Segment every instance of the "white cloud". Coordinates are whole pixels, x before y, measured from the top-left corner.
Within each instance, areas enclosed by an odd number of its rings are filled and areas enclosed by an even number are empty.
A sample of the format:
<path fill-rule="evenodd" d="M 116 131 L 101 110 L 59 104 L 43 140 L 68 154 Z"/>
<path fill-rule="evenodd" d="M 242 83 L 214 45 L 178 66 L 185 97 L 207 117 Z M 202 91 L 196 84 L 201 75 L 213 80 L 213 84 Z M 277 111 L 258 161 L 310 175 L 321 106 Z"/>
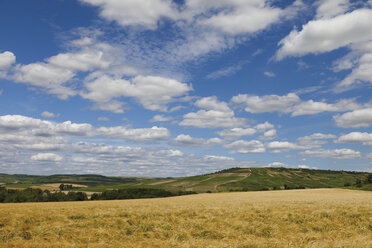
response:
<path fill-rule="evenodd" d="M 335 139 L 336 137 L 336 136 L 332 134 L 315 133 L 309 136 L 300 137 L 297 139 L 297 143 L 301 146 L 305 147 L 308 149 L 313 148 L 317 148 L 321 147 L 328 142 L 329 139 Z"/>
<path fill-rule="evenodd" d="M 156 115 L 149 121 L 152 122 L 164 122 L 171 121 L 173 118 L 169 116 L 160 115 Z"/>
<path fill-rule="evenodd" d="M 137 76 L 129 80 L 118 78 L 113 78 L 107 75 L 106 74 L 84 84 L 88 92 L 82 93 L 82 97 L 93 101 L 97 103 L 98 108 L 102 109 L 111 110 L 118 113 L 123 112 L 121 108 L 124 103 L 112 99 L 123 97 L 133 97 L 139 101 L 146 109 L 152 110 L 167 111 L 167 104 L 176 101 L 178 96 L 179 97 L 183 96 L 193 88 L 191 86 L 177 81 L 173 79 L 154 76 Z"/>
<path fill-rule="evenodd" d="M 305 156 L 316 157 L 326 158 L 345 159 L 352 159 L 359 158 L 361 157 L 361 153 L 358 151 L 353 150 L 349 149 L 342 149 L 326 150 L 321 149 L 317 150 L 307 150 L 303 152 L 300 153 Z"/>
<path fill-rule="evenodd" d="M 204 159 L 207 161 L 235 161 L 235 159 L 231 157 L 223 156 L 207 155 L 203 157 L 205 158 Z"/>
<path fill-rule="evenodd" d="M 267 28 L 271 24 L 279 22 L 281 16 L 284 12 L 282 9 L 269 6 L 265 1 L 260 1 L 255 0 L 251 1 L 218 1 L 213 3 L 213 8 L 216 9 L 224 5 L 228 8 L 230 8 L 230 11 L 226 10 L 218 13 L 205 20 L 200 21 L 201 24 L 218 29 L 226 33 L 234 35 L 245 33 L 252 33 Z M 203 4 L 202 1 L 190 1 L 191 4 L 198 5 Z"/>
<path fill-rule="evenodd" d="M 303 169 L 309 169 L 311 168 L 307 165 L 298 165 L 298 168 Z"/>
<path fill-rule="evenodd" d="M 289 142 L 283 141 L 284 142 L 278 141 L 274 141 L 267 144 L 267 148 L 269 148 L 272 153 L 278 153 L 291 151 L 292 150 L 303 149 L 305 148 L 297 144 Z"/>
<path fill-rule="evenodd" d="M 315 102 L 312 100 L 301 102 L 301 103 L 294 106 L 292 110 L 292 116 L 308 115 L 315 114 L 323 112 L 342 112 L 355 109 L 360 108 L 360 105 L 356 103 L 354 99 L 343 99 L 333 104 L 331 104 L 324 102 Z"/>
<path fill-rule="evenodd" d="M 366 82 L 372 83 L 372 71 L 371 73 L 372 65 L 372 41 L 368 41 L 370 42 L 365 42 L 361 44 L 356 44 L 351 47 L 352 51 L 343 58 L 335 62 L 334 70 L 337 71 L 343 70 L 352 69 L 352 72 L 348 75 L 340 82 L 339 82 L 334 90 L 336 91 L 344 91 L 351 88 L 359 83 Z"/>
<path fill-rule="evenodd" d="M 86 71 L 91 70 L 95 68 L 107 68 L 114 60 L 109 56 L 104 54 L 102 51 L 90 49 L 86 49 L 75 53 L 62 53 L 51 57 L 45 60 L 50 64 L 60 68 L 64 68 L 71 71 Z"/>
<path fill-rule="evenodd" d="M 63 99 L 65 99 L 76 94 L 75 91 L 63 85 L 64 84 L 73 78 L 75 74 L 72 71 L 54 66 L 49 64 L 43 63 L 33 63 L 26 65 L 17 65 L 15 68 L 13 78 L 16 82 L 20 82 L 29 84 L 40 87 L 45 88 L 49 94 L 54 94 Z"/>
<path fill-rule="evenodd" d="M 350 4 L 349 0 L 318 0 L 313 4 L 317 6 L 316 17 L 318 19 L 322 18 L 326 19 L 334 17 L 344 13 L 349 9 L 350 5 Z"/>
<path fill-rule="evenodd" d="M 261 136 L 260 137 L 261 140 L 271 140 L 277 137 L 277 133 L 275 129 L 271 129 L 267 131 Z"/>
<path fill-rule="evenodd" d="M 0 70 L 8 70 L 11 66 L 11 65 L 15 63 L 16 59 L 15 55 L 12 52 L 6 51 L 2 53 L 0 53 Z"/>
<path fill-rule="evenodd" d="M 267 167 L 288 167 L 288 165 L 280 162 L 273 162 L 271 163 L 266 166 Z"/>
<path fill-rule="evenodd" d="M 61 123 L 57 123 L 18 115 L 8 115 L 4 116 L 0 116 L 0 129 L 6 130 L 7 132 L 22 131 L 30 132 L 26 135 L 49 137 L 61 135 L 70 136 L 90 138 L 102 135 L 103 136 L 110 139 L 121 139 L 133 141 L 150 141 L 165 140 L 170 137 L 170 133 L 167 128 L 159 127 L 131 129 L 123 126 L 103 127 L 96 128 L 87 123 L 73 123 L 70 121 L 66 121 Z"/>
<path fill-rule="evenodd" d="M 265 123 L 257 124 L 254 128 L 258 130 L 256 131 L 262 132 L 268 129 L 273 129 L 275 126 L 272 124 L 266 121 Z"/>
<path fill-rule="evenodd" d="M 355 128 L 368 127 L 372 125 L 372 108 L 367 108 L 365 109 L 361 109 L 350 112 L 344 113 L 346 114 L 338 115 L 334 116 L 333 118 L 337 126 L 345 128 Z"/>
<path fill-rule="evenodd" d="M 228 107 L 227 103 L 219 101 L 215 96 L 210 97 L 206 97 L 198 100 L 195 104 L 197 106 L 204 109 L 197 112 L 186 113 L 183 117 L 184 119 L 178 125 L 185 126 L 189 126 L 201 128 L 214 128 L 223 127 L 227 128 L 229 127 L 244 126 L 246 121 L 242 118 L 236 118 L 233 111 Z"/>
<path fill-rule="evenodd" d="M 13 130 L 29 128 L 43 128 L 47 127 L 51 125 L 51 122 L 41 120 L 19 115 L 3 115 L 5 116 L 0 116 L 0 128 L 2 128 L 8 130 Z"/>
<path fill-rule="evenodd" d="M 217 145 L 222 143 L 222 140 L 218 138 L 212 138 L 208 139 L 196 138 L 189 136 L 191 135 L 180 134 L 182 135 L 178 135 L 173 141 L 172 144 L 178 146 L 212 146 Z"/>
<path fill-rule="evenodd" d="M 328 19 L 323 19 L 313 20 L 304 25 L 303 26 L 301 31 L 294 30 L 287 36 L 279 42 L 280 48 L 276 55 L 276 59 L 280 60 L 288 56 L 301 56 L 310 53 L 319 53 L 328 52 L 341 47 L 360 42 L 367 41 L 372 39 L 371 25 L 372 19 L 372 9 L 358 9 L 351 12 Z M 332 29 L 332 33 L 328 31 Z"/>
<path fill-rule="evenodd" d="M 241 94 L 234 96 L 231 100 L 233 103 L 242 104 L 244 105 L 247 112 L 254 113 L 275 112 L 276 111 L 285 112 L 289 112 L 289 108 L 295 104 L 301 101 L 297 95 L 293 93 L 288 93 L 290 94 L 282 96 L 274 95 L 256 96 Z"/>
<path fill-rule="evenodd" d="M 68 122 L 65 123 L 66 129 L 57 128 L 58 123 L 20 116 L 0 116 L 0 159 L 3 173 L 19 173 L 30 174 L 37 170 L 40 174 L 61 173 L 92 174 L 138 176 L 179 176 L 203 174 L 232 167 L 243 166 L 260 166 L 256 162 L 236 160 L 232 158 L 221 156 L 197 156 L 193 154 L 185 154 L 180 150 L 149 146 L 142 147 L 136 146 L 108 145 L 103 143 L 99 144 L 88 142 L 89 138 L 97 137 L 98 133 L 97 128 L 92 128 L 93 136 L 80 137 L 85 131 L 80 129 L 81 133 L 77 140 L 77 133 L 73 131 Z M 132 132 L 133 128 L 124 130 L 125 140 L 135 136 L 148 140 L 157 137 L 150 133 L 145 139 L 143 134 L 137 129 Z M 110 138 L 104 136 L 92 140 L 111 143 Z M 120 129 L 116 129 L 108 134 L 117 136 L 122 134 Z M 56 162 L 63 162 L 63 166 L 56 166 Z M 142 130 L 145 134 L 152 130 Z"/>
<path fill-rule="evenodd" d="M 230 139 L 238 138 L 244 136 L 249 136 L 253 135 L 258 132 L 257 131 L 255 128 L 234 128 L 230 129 L 227 129 L 217 132 L 220 136 Z"/>
<path fill-rule="evenodd" d="M 165 140 L 169 138 L 170 137 L 170 133 L 168 129 L 160 127 L 154 126 L 151 128 L 147 128 L 129 129 L 125 127 L 119 126 L 115 127 L 101 127 L 97 129 L 97 133 L 102 135 L 108 138 L 118 139 L 122 139 L 139 142 L 140 141 L 148 141 Z"/>
<path fill-rule="evenodd" d="M 124 27 L 129 26 L 141 26 L 145 28 L 152 29 L 156 29 L 161 18 L 167 18 L 175 21 L 182 20 L 182 24 L 195 25 L 202 29 L 213 29 L 217 31 L 232 35 L 247 33 L 253 33 L 266 28 L 272 24 L 280 22 L 280 18 L 287 18 L 294 15 L 302 5 L 300 1 L 296 1 L 285 9 L 271 6 L 269 1 L 251 0 L 252 1 L 229 0 L 210 1 L 202 0 L 187 0 L 184 5 L 179 6 L 170 0 L 148 0 L 136 1 L 132 0 L 126 1 L 104 0 L 81 0 L 79 1 L 100 7 L 100 16 L 110 21 L 115 21 L 120 25 Z"/>
<path fill-rule="evenodd" d="M 59 114 L 55 114 L 51 112 L 45 111 L 41 113 L 41 116 L 45 118 L 54 118 L 59 116 Z"/>
<path fill-rule="evenodd" d="M 351 133 L 344 135 L 340 136 L 335 142 L 336 143 L 340 143 L 344 144 L 351 143 L 361 143 L 364 145 L 372 145 L 372 133 L 363 132 L 351 132 Z"/>
<path fill-rule="evenodd" d="M 94 132 L 92 125 L 87 123 L 72 123 L 71 121 L 67 121 L 65 122 L 56 124 L 54 127 L 54 131 L 60 134 L 72 135 L 77 136 L 89 136 L 93 135 L 92 132 Z"/>
<path fill-rule="evenodd" d="M 226 102 L 219 101 L 216 96 L 212 96 L 210 97 L 205 97 L 200 99 L 195 102 L 195 105 L 201 108 L 209 110 L 213 110 L 226 112 L 230 111 L 230 109 L 227 104 Z"/>
<path fill-rule="evenodd" d="M 179 64 L 202 57 L 213 52 L 222 52 L 246 41 L 246 38 L 270 27 L 275 24 L 294 17 L 304 5 L 298 0 L 288 4 L 284 9 L 273 5 L 272 1 L 266 0 L 243 1 L 239 0 L 189 0 L 185 1 L 159 0 L 126 1 L 108 0 L 80 0 L 100 8 L 100 15 L 107 20 L 116 22 L 124 28 L 133 32 L 166 27 L 172 34 L 168 36 L 154 37 L 147 39 L 140 35 L 120 37 L 121 44 L 125 44 L 125 58 L 130 60 L 129 64 L 143 65 L 147 68 L 157 68 L 169 75 L 169 71 L 176 70 Z"/>
<path fill-rule="evenodd" d="M 277 95 L 271 95 L 257 96 L 242 94 L 235 96 L 230 101 L 237 104 L 241 104 L 245 107 L 245 111 L 252 113 L 265 113 L 270 112 L 291 113 L 291 116 L 310 115 L 316 114 L 324 112 L 342 112 L 350 110 L 354 110 L 362 107 L 363 105 L 358 104 L 354 99 L 341 99 L 334 103 L 318 102 L 312 100 L 304 101 L 299 98 L 297 94 L 293 93 L 289 93 L 289 94 L 281 96 Z"/>
<path fill-rule="evenodd" d="M 100 121 L 109 121 L 109 118 L 107 117 L 101 116 L 103 117 L 98 117 L 97 120 Z"/>
<path fill-rule="evenodd" d="M 270 77 L 274 77 L 277 75 L 275 73 L 267 71 L 265 71 L 264 74 L 265 76 Z"/>
<path fill-rule="evenodd" d="M 38 161 L 52 161 L 57 162 L 62 160 L 64 158 L 56 154 L 52 153 L 38 153 L 38 154 L 31 156 L 31 160 Z"/>
<path fill-rule="evenodd" d="M 232 143 L 225 145 L 225 147 L 232 150 L 237 153 L 245 154 L 254 153 L 264 153 L 266 150 L 264 144 L 257 140 L 246 141 L 244 140 L 239 140 Z"/>
<path fill-rule="evenodd" d="M 240 64 L 236 65 L 235 65 L 223 68 L 208 74 L 206 77 L 208 79 L 216 79 L 222 77 L 223 77 L 234 74 L 238 71 L 242 69 L 242 65 Z"/>
<path fill-rule="evenodd" d="M 142 1 L 132 0 L 121 1 L 113 0 L 79 0 L 82 2 L 90 4 L 96 6 L 100 7 L 100 13 L 101 17 L 111 21 L 116 21 L 119 25 L 123 26 L 136 25 L 140 25 L 150 29 L 156 29 L 158 22 L 161 17 L 165 17 L 173 19 L 177 16 L 177 12 L 176 8 L 174 8 L 171 0 L 140 0 Z"/>

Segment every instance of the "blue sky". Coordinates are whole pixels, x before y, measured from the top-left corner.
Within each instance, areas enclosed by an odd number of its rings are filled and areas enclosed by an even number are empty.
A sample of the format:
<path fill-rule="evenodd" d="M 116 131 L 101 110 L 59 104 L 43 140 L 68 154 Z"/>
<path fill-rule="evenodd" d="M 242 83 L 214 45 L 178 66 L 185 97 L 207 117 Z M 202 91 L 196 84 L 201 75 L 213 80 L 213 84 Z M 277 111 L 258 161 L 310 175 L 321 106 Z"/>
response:
<path fill-rule="evenodd" d="M 0 42 L 0 172 L 36 174 L 79 173 L 132 176 L 178 176 L 195 175 L 232 167 L 280 167 L 364 171 L 372 171 L 372 1 L 326 0 L 309 1 L 229 0 L 68 0 L 14 0 L 0 2 L 0 28 L 2 35 Z"/>

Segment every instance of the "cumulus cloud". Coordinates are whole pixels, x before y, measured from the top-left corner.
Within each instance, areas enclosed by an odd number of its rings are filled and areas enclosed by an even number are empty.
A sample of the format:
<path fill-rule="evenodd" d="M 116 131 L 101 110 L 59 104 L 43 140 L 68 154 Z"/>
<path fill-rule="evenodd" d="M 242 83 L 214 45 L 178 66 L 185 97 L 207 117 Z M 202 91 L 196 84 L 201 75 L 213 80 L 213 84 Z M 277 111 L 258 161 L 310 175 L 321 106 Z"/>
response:
<path fill-rule="evenodd" d="M 148 141 L 165 140 L 169 138 L 170 137 L 170 133 L 168 129 L 160 127 L 154 126 L 151 128 L 147 128 L 129 129 L 125 127 L 119 126 L 115 127 L 101 127 L 97 129 L 97 134 L 100 134 L 108 138 L 117 139 L 123 139 L 133 141 Z"/>
<path fill-rule="evenodd" d="M 329 139 L 335 139 L 336 137 L 336 135 L 331 134 L 315 133 L 313 134 L 308 136 L 300 137 L 297 140 L 297 144 L 300 144 L 298 145 L 308 148 L 306 149 L 315 148 L 319 148 L 323 146 L 325 144 L 327 144 Z"/>
<path fill-rule="evenodd" d="M 323 112 L 342 112 L 355 109 L 360 108 L 360 104 L 356 103 L 354 99 L 342 99 L 333 104 L 331 104 L 324 102 L 315 102 L 312 100 L 301 102 L 301 103 L 294 106 L 293 105 L 292 114 L 290 115 L 295 116 L 306 115 L 317 114 Z"/>
<path fill-rule="evenodd" d="M 51 112 L 45 111 L 41 113 L 41 116 L 45 118 L 54 118 L 59 116 L 59 114 L 55 114 Z"/>
<path fill-rule="evenodd" d="M 264 74 L 265 76 L 270 77 L 274 77 L 277 75 L 274 73 L 269 71 L 265 71 Z"/>
<path fill-rule="evenodd" d="M 212 16 L 211 17 L 200 21 L 201 24 L 218 29 L 226 33 L 234 35 L 244 33 L 252 33 L 264 29 L 271 24 L 278 22 L 284 11 L 283 9 L 273 7 L 269 7 L 265 1 L 221 1 L 217 2 L 213 2 L 213 7 L 215 10 L 224 6 L 232 9 L 229 11 L 224 11 Z M 210 3 L 205 4 L 200 1 L 189 1 L 189 6 L 198 7 L 202 6 L 207 7 Z"/>
<path fill-rule="evenodd" d="M 273 162 L 271 163 L 264 167 L 288 167 L 288 165 L 280 162 Z"/>
<path fill-rule="evenodd" d="M 258 124 L 253 128 L 257 129 L 257 131 L 262 132 L 268 129 L 273 129 L 275 126 L 272 124 L 266 121 L 266 122 Z"/>
<path fill-rule="evenodd" d="M 307 165 L 298 165 L 298 168 L 303 169 L 309 169 L 311 168 Z"/>
<path fill-rule="evenodd" d="M 56 154 L 52 153 L 38 153 L 38 154 L 31 156 L 31 160 L 38 161 L 52 161 L 57 162 L 62 160 L 64 158 Z"/>
<path fill-rule="evenodd" d="M 171 0 L 144 0 L 140 1 L 132 0 L 127 1 L 105 0 L 79 0 L 82 2 L 90 4 L 96 6 L 100 8 L 100 16 L 110 21 L 116 21 L 120 26 L 138 25 L 143 26 L 150 29 L 155 29 L 157 25 L 160 18 L 165 17 L 173 19 L 177 17 L 177 9 L 173 5 Z"/>
<path fill-rule="evenodd" d="M 233 128 L 231 129 L 227 129 L 217 132 L 217 134 L 228 139 L 232 139 L 237 138 L 244 136 L 249 136 L 253 135 L 257 133 L 257 130 L 254 128 Z"/>
<path fill-rule="evenodd" d="M 258 163 L 247 161 L 240 161 L 227 157 L 210 155 L 201 157 L 191 154 L 185 154 L 180 150 L 149 146 L 146 147 L 99 144 L 85 141 L 73 142 L 66 137 L 54 136 L 36 136 L 29 132 L 22 130 L 15 130 L 10 134 L 5 134 L 10 131 L 0 129 L 0 157 L 3 173 L 23 173 L 29 174 L 37 170 L 39 174 L 64 173 L 73 173 L 80 174 L 84 173 L 110 175 L 137 176 L 179 176 L 203 174 L 235 166 L 258 166 Z M 63 160 L 63 166 L 56 166 L 56 162 L 61 162 Z M 60 154 L 68 154 L 68 156 L 63 156 Z M 100 139 L 100 141 L 108 142 Z"/>
<path fill-rule="evenodd" d="M 170 133 L 168 129 L 160 127 L 144 128 L 133 129 L 122 126 L 104 127 L 95 128 L 91 124 L 85 123 L 73 123 L 70 121 L 66 121 L 61 123 L 57 123 L 18 115 L 7 115 L 5 116 L 0 116 L 0 129 L 6 130 L 7 132 L 22 131 L 26 131 L 30 134 L 28 135 L 49 137 L 61 135 L 80 137 L 88 137 L 103 136 L 112 139 L 122 139 L 132 141 L 149 141 L 164 140 L 170 138 Z"/>
<path fill-rule="evenodd" d="M 156 115 L 149 121 L 152 122 L 164 122 L 171 121 L 173 118 L 169 116 L 160 115 Z"/>
<path fill-rule="evenodd" d="M 300 153 L 305 156 L 316 157 L 326 158 L 343 159 L 352 159 L 359 158 L 361 157 L 361 153 L 358 151 L 356 151 L 351 149 L 347 149 L 343 148 L 345 149 L 323 150 L 325 149 L 313 150 L 307 150 L 303 152 Z"/>
<path fill-rule="evenodd" d="M 372 145 L 372 133 L 362 132 L 351 132 L 351 133 L 343 135 L 342 135 L 334 142 L 337 143 L 346 144 L 361 143 L 364 145 Z"/>
<path fill-rule="evenodd" d="M 221 139 L 217 138 L 204 139 L 200 138 L 196 138 L 189 136 L 191 135 L 180 134 L 182 135 L 178 135 L 173 141 L 172 144 L 176 146 L 211 146 L 221 144 L 223 141 Z"/>
<path fill-rule="evenodd" d="M 260 137 L 261 140 L 271 140 L 277 137 L 277 133 L 275 129 L 271 129 L 267 131 L 261 136 Z"/>
<path fill-rule="evenodd" d="M 19 115 L 3 115 L 5 116 L 0 116 L 0 128 L 7 130 L 16 130 L 30 128 L 43 128 L 47 127 L 52 124 L 50 123 L 52 122 L 41 120 Z"/>
<path fill-rule="evenodd" d="M 239 104 L 243 104 L 245 107 L 245 111 L 252 113 L 259 113 L 270 112 L 281 111 L 279 112 L 287 111 L 292 106 L 296 103 L 298 103 L 302 100 L 294 93 L 289 93 L 288 95 L 280 96 L 276 95 L 256 96 L 241 94 L 235 96 L 230 100 L 234 103 Z"/>
<path fill-rule="evenodd" d="M 372 71 L 371 73 L 372 65 L 372 42 L 371 41 L 351 46 L 352 52 L 351 52 L 343 58 L 335 62 L 334 70 L 337 71 L 343 70 L 352 69 L 352 72 L 348 75 L 340 82 L 337 85 L 334 91 L 341 92 L 349 89 L 363 82 L 367 82 L 372 83 Z"/>
<path fill-rule="evenodd" d="M 227 34 L 234 35 L 245 33 L 253 33 L 266 28 L 272 24 L 280 22 L 280 18 L 287 18 L 291 15 L 293 16 L 299 9 L 302 5 L 301 1 L 296 1 L 285 9 L 272 6 L 269 1 L 233 1 L 223 0 L 219 1 L 187 0 L 182 6 L 178 6 L 173 1 L 169 0 L 115 1 L 116 0 L 81 0 L 79 1 L 100 7 L 100 16 L 110 21 L 115 21 L 120 25 L 124 27 L 129 26 L 141 26 L 148 29 L 156 29 L 161 18 L 167 18 L 174 21 L 181 20 L 185 23 L 192 25 L 214 29 Z"/>
<path fill-rule="evenodd" d="M 76 95 L 75 91 L 65 85 L 64 84 L 75 76 L 74 72 L 67 69 L 60 68 L 46 63 L 33 63 L 26 65 L 17 65 L 14 70 L 13 78 L 16 82 L 20 82 L 25 83 L 44 88 L 48 93 L 56 95 L 63 99 Z"/>
<path fill-rule="evenodd" d="M 105 0 L 82 0 L 80 1 L 100 8 L 100 16 L 109 21 L 114 21 L 127 30 L 134 31 L 149 29 L 160 29 L 165 27 L 174 34 L 167 37 L 163 36 L 159 39 L 154 36 L 150 39 L 142 39 L 143 35 L 120 37 L 122 43 L 128 48 L 125 52 L 127 58 L 131 60 L 131 64 L 141 64 L 148 68 L 160 68 L 164 71 L 168 72 L 177 65 L 214 52 L 221 52 L 244 42 L 246 38 L 283 21 L 294 17 L 304 6 L 300 0 L 292 1 L 281 8 L 275 5 L 270 0 L 239 1 L 221 0 L 217 1 L 209 0 L 191 0 L 183 1 L 161 0 L 127 1 Z M 214 75 L 218 76 L 229 73 L 235 69 L 230 69 Z"/>
<path fill-rule="evenodd" d="M 368 108 L 364 109 L 361 109 L 350 112 L 340 115 L 335 115 L 333 118 L 337 126 L 345 128 L 355 128 L 368 127 L 372 125 L 372 108 Z"/>
<path fill-rule="evenodd" d="M 325 18 L 323 19 L 330 18 L 343 14 L 350 8 L 350 4 L 349 0 L 319 0 L 314 3 L 317 7 L 316 14 L 316 18 L 318 19 Z"/>
<path fill-rule="evenodd" d="M 235 161 L 235 159 L 231 157 L 223 156 L 209 155 L 205 155 L 204 158 L 204 160 L 209 161 Z"/>
<path fill-rule="evenodd" d="M 106 69 L 113 61 L 113 57 L 109 56 L 102 51 L 90 49 L 86 49 L 75 53 L 62 53 L 51 57 L 45 60 L 51 65 L 53 65 L 59 68 L 64 68 L 71 71 L 88 71 L 97 68 L 101 68 Z"/>
<path fill-rule="evenodd" d="M 371 27 L 370 23 L 372 22 L 372 9 L 358 9 L 348 13 L 336 16 L 332 18 L 313 20 L 304 25 L 303 26 L 301 31 L 294 30 L 287 36 L 279 42 L 280 48 L 275 57 L 280 60 L 288 56 L 301 56 L 310 53 L 320 53 L 327 52 L 352 44 L 360 42 L 367 41 L 372 39 Z M 328 31 L 332 29 L 332 33 Z"/>
<path fill-rule="evenodd" d="M 271 153 L 278 153 L 291 151 L 292 150 L 303 149 L 305 148 L 297 144 L 285 141 L 274 141 L 267 144 L 267 148 L 269 148 Z"/>
<path fill-rule="evenodd" d="M 224 146 L 234 152 L 243 154 L 258 153 L 263 153 L 266 151 L 265 147 L 263 143 L 257 140 L 246 141 L 244 140 L 239 140 L 226 145 Z"/>
<path fill-rule="evenodd" d="M 167 111 L 167 104 L 176 101 L 177 97 L 183 96 L 188 92 L 192 90 L 191 86 L 173 79 L 155 76 L 137 76 L 129 80 L 118 78 L 114 78 L 107 75 L 103 75 L 85 83 L 85 86 L 88 92 L 81 93 L 82 97 L 93 101 L 97 103 L 98 108 L 107 110 L 109 109 L 115 112 L 119 113 L 123 112 L 122 107 L 123 104 L 115 99 L 122 97 L 132 97 L 138 100 L 142 104 L 144 108 L 151 110 Z M 107 103 L 110 108 L 107 108 Z"/>
<path fill-rule="evenodd" d="M 195 102 L 195 105 L 203 109 L 196 112 L 191 112 L 184 115 L 182 120 L 178 125 L 184 126 L 188 126 L 202 128 L 215 128 L 222 127 L 229 128 L 227 127 L 245 126 L 246 120 L 242 118 L 238 118 L 234 116 L 234 111 L 228 107 L 227 103 L 219 101 L 216 96 L 202 98 Z"/>
<path fill-rule="evenodd" d="M 97 120 L 100 121 L 109 121 L 109 118 L 108 117 L 100 116 L 102 117 L 98 117 Z"/>
<path fill-rule="evenodd" d="M 311 53 L 316 54 L 329 52 L 342 47 L 348 47 L 352 51 L 344 57 L 335 62 L 334 71 L 352 69 L 352 72 L 339 82 L 333 90 L 337 92 L 345 91 L 362 82 L 367 82 L 372 83 L 372 62 L 371 58 L 372 50 L 371 42 L 372 38 L 371 32 L 372 12 L 371 5 L 364 4 L 364 7 L 348 11 L 353 7 L 348 0 L 321 0 L 314 3 L 318 7 L 315 19 L 302 26 L 302 31 L 294 30 L 287 36 L 279 42 L 280 47 L 276 55 L 276 59 L 279 60 L 289 56 L 302 56 Z"/>
<path fill-rule="evenodd" d="M 6 51 L 2 53 L 0 53 L 0 70 L 4 70 L 4 71 L 8 70 L 11 66 L 11 65 L 15 63 L 16 59 L 15 55 L 12 52 Z"/>
<path fill-rule="evenodd" d="M 231 99 L 231 103 L 240 104 L 245 107 L 245 111 L 252 113 L 265 113 L 270 112 L 291 113 L 291 116 L 311 115 L 320 113 L 325 112 L 344 112 L 350 110 L 354 110 L 362 107 L 363 105 L 359 104 L 353 99 L 341 99 L 334 103 L 318 102 L 311 100 L 305 101 L 301 100 L 297 94 L 293 93 L 289 93 L 289 94 L 281 96 L 277 95 L 271 95 L 257 96 L 242 94 L 235 96 Z"/>

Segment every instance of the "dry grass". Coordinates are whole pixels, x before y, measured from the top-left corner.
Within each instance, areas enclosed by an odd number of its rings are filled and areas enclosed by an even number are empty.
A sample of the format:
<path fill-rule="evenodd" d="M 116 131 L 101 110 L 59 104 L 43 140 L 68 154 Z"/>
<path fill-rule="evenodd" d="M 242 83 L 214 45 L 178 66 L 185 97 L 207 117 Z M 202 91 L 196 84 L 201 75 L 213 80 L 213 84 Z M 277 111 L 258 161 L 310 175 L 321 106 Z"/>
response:
<path fill-rule="evenodd" d="M 0 247 L 162 247 L 276 247 L 372 247 L 372 192 L 367 192 L 336 189 L 319 189 L 315 190 L 302 190 L 209 194 L 194 195 L 172 198 L 114 201 L 46 203 L 0 204 Z"/>

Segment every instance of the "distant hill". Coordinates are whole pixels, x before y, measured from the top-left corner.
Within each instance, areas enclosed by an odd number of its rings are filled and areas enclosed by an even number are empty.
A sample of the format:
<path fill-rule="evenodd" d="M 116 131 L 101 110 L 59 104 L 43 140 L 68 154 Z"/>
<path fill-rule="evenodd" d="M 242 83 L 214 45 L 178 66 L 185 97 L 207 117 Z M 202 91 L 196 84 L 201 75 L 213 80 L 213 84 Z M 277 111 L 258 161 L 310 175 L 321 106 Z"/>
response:
<path fill-rule="evenodd" d="M 367 177 L 372 173 L 362 172 L 338 171 L 282 168 L 232 168 L 209 174 L 197 176 L 172 178 L 147 178 L 125 177 L 109 177 L 97 175 L 58 175 L 44 176 L 14 175 L 0 174 L 0 183 L 6 183 L 6 187 L 25 188 L 31 186 L 52 183 L 66 183 L 87 185 L 88 187 L 74 190 L 100 192 L 107 190 L 129 188 L 154 188 L 172 191 L 220 192 L 239 191 L 273 190 L 288 189 L 313 188 L 351 188 L 367 190 L 372 190 L 372 184 L 368 182 Z"/>

